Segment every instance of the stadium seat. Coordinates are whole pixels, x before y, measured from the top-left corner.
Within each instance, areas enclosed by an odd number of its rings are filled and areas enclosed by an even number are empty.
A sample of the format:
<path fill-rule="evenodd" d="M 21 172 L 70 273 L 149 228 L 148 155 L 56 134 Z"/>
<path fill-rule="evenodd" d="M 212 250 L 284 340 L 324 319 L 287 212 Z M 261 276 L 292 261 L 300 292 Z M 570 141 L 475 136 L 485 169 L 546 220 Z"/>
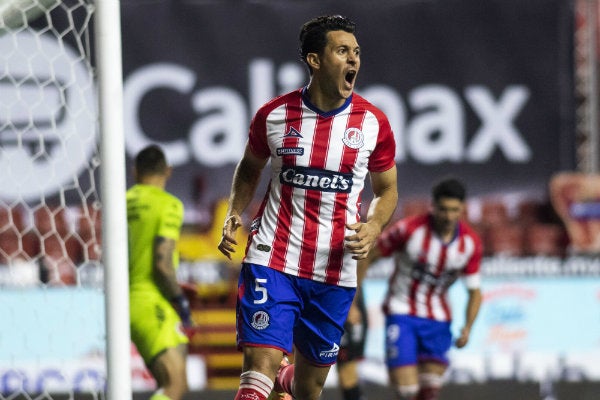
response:
<path fill-rule="evenodd" d="M 402 200 L 400 210 L 401 208 L 402 217 L 407 217 L 422 214 L 428 212 L 430 209 L 431 201 L 427 198 L 413 198 L 411 199 Z"/>
<path fill-rule="evenodd" d="M 481 206 L 481 222 L 484 226 L 489 227 L 494 227 L 503 225 L 507 225 L 510 221 L 507 207 L 502 201 L 494 199 L 488 199 L 484 200 Z"/>
<path fill-rule="evenodd" d="M 64 284 L 71 285 L 77 282 L 76 263 L 81 257 L 81 249 L 69 225 L 66 215 L 66 211 L 64 207 L 54 207 L 45 205 L 33 211 L 34 227 L 39 236 L 39 246 L 37 255 L 42 264 L 43 269 L 48 275 L 43 277 L 43 281 L 46 281 L 51 284 Z"/>
<path fill-rule="evenodd" d="M 18 206 L 4 206 L 0 208 L 0 264 L 5 265 L 12 265 L 16 262 L 21 261 L 30 261 L 34 255 L 36 244 L 35 236 L 25 230 L 25 226 L 22 207 Z"/>
<path fill-rule="evenodd" d="M 81 246 L 82 246 L 82 262 L 93 261 L 101 261 L 102 230 L 101 219 L 101 210 L 92 204 L 78 208 L 77 227 L 77 231 Z"/>
<path fill-rule="evenodd" d="M 517 257 L 524 254 L 523 244 L 524 236 L 524 231 L 523 227 L 517 224 L 497 224 L 486 227 L 485 231 L 484 246 L 485 255 L 497 255 Z"/>
<path fill-rule="evenodd" d="M 567 238 L 565 230 L 558 224 L 533 223 L 527 227 L 525 239 L 525 253 L 528 255 L 533 255 L 554 256 L 559 257 L 565 255 Z"/>

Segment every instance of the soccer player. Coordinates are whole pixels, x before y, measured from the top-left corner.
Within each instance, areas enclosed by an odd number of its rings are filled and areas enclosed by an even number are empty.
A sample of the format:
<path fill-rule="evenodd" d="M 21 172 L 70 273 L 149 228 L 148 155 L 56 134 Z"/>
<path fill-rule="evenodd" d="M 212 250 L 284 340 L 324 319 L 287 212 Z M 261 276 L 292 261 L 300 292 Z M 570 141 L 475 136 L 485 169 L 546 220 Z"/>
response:
<path fill-rule="evenodd" d="M 386 359 L 390 380 L 399 400 L 437 400 L 443 381 L 443 375 L 448 365 L 447 353 L 452 345 L 452 337 L 450 329 L 452 315 L 446 294 L 448 289 L 459 277 L 463 277 L 468 293 L 466 308 L 466 322 L 454 344 L 460 349 L 466 345 L 481 304 L 480 279 L 480 263 L 482 255 L 482 245 L 479 237 L 462 219 L 466 191 L 464 185 L 456 179 L 444 179 L 432 188 L 432 212 L 400 220 L 386 228 L 367 257 L 359 262 L 362 268 L 380 257 L 394 256 L 395 266 L 383 306 L 386 317 Z"/>
<path fill-rule="evenodd" d="M 243 365 L 236 400 L 248 399 L 263 400 L 269 396 L 277 377 L 275 392 L 292 394 L 297 399 L 318 400 L 331 365 L 336 361 L 345 320 L 356 290 L 357 280 L 357 260 L 366 256 L 395 209 L 397 200 L 396 169 L 394 158 L 395 142 L 388 120 L 381 111 L 353 91 L 360 65 L 360 49 L 354 34 L 355 24 L 343 16 L 321 16 L 306 22 L 300 31 L 300 53 L 309 70 L 310 78 L 308 85 L 272 100 L 260 108 L 252 120 L 245 152 L 234 173 L 228 209 L 219 250 L 229 258 L 237 245 L 233 234 L 242 224 L 241 215 L 253 197 L 265 165 L 270 159 L 271 179 L 261 207 L 252 223 L 238 284 L 237 323 L 238 345 L 243 352 Z M 361 221 L 359 212 L 362 189 L 369 173 L 374 196 L 365 221 Z M 295 344 L 294 363 L 280 369 L 283 354 L 290 354 Z"/>
<path fill-rule="evenodd" d="M 178 256 L 176 248 L 183 219 L 183 203 L 165 190 L 165 185 L 171 174 L 171 168 L 167 164 L 163 151 L 157 145 L 149 145 L 136 155 L 134 168 L 135 184 L 126 193 L 127 206 L 129 261 L 130 313 L 131 337 L 157 383 L 158 389 L 150 400 L 180 400 L 187 391 L 186 364 L 188 338 L 182 331 L 182 324 L 187 325 L 191 324 L 189 303 L 176 279 L 176 269 L 178 265 Z"/>

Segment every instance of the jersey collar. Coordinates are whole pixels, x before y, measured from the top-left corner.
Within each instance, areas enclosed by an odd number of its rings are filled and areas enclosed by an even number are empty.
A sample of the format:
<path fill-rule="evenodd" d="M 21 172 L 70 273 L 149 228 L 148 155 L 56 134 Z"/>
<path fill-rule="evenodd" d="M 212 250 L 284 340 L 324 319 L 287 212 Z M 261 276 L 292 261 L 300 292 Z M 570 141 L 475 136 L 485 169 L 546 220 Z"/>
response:
<path fill-rule="evenodd" d="M 307 85 L 302 90 L 302 99 L 305 105 L 311 110 L 318 114 L 322 117 L 329 117 L 337 114 L 344 110 L 348 105 L 352 102 L 353 94 L 350 95 L 340 107 L 326 112 L 321 110 L 312 103 L 309 99 L 307 92 Z"/>

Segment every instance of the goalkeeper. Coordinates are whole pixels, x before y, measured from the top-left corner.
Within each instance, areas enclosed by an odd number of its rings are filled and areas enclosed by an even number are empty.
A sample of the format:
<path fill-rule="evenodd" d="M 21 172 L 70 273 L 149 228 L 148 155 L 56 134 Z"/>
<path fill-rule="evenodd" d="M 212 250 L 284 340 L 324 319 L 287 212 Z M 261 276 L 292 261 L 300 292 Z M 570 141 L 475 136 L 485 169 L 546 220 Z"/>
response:
<path fill-rule="evenodd" d="M 191 325 L 189 302 L 184 295 L 176 279 L 176 269 L 178 265 L 178 254 L 176 250 L 176 244 L 179 239 L 183 216 L 183 204 L 179 199 L 165 191 L 165 185 L 171 174 L 171 167 L 167 165 L 166 158 L 161 148 L 155 145 L 150 145 L 139 152 L 135 159 L 134 171 L 135 185 L 126 192 L 129 248 L 130 327 L 132 339 L 157 383 L 158 389 L 150 400 L 180 400 L 188 390 L 186 374 L 187 345 L 188 339 L 182 330 L 182 325 L 187 326 Z"/>

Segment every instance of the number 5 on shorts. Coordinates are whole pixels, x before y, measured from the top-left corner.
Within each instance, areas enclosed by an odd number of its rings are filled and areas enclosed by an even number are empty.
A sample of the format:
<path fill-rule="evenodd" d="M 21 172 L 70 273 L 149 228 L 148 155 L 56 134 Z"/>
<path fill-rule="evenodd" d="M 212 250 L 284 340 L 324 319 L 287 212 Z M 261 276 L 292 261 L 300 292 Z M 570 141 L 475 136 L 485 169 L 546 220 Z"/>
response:
<path fill-rule="evenodd" d="M 266 302 L 268 298 L 267 288 L 260 285 L 266 283 L 268 279 L 262 278 L 256 278 L 255 281 L 255 288 L 254 288 L 256 292 L 261 292 L 262 297 L 253 301 L 254 304 L 262 304 Z"/>

